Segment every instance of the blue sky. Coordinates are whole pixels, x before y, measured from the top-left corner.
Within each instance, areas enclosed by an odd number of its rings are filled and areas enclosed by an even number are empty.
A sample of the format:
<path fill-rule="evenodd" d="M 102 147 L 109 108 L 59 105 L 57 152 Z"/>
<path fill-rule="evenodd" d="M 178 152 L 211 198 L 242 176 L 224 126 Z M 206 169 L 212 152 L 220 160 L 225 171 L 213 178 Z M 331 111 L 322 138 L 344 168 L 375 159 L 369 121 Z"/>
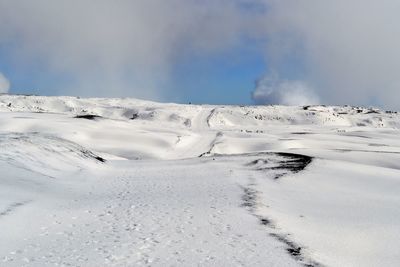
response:
<path fill-rule="evenodd" d="M 68 83 L 70 79 L 64 74 L 51 71 L 42 61 L 42 63 L 38 60 L 26 61 L 13 56 L 16 53 L 13 47 L 8 47 L 0 46 L 0 71 L 7 77 L 11 84 L 10 93 L 17 94 L 27 94 L 50 95 L 57 95 L 64 86 L 64 84 Z"/>
<path fill-rule="evenodd" d="M 261 50 L 257 49 L 251 44 L 247 44 L 247 46 L 235 49 L 231 51 L 214 56 L 205 58 L 192 58 L 177 64 L 174 69 L 172 76 L 173 82 L 170 86 L 177 88 L 175 98 L 178 101 L 197 103 L 224 104 L 251 104 L 251 93 L 255 87 L 255 81 L 266 72 L 267 67 Z"/>
<path fill-rule="evenodd" d="M 237 104 L 252 104 L 251 93 L 254 89 L 256 79 L 263 75 L 267 70 L 262 49 L 256 48 L 254 44 L 248 44 L 228 51 L 205 57 L 197 56 L 187 57 L 174 63 L 172 67 L 169 79 L 161 85 L 170 92 L 163 100 L 184 103 Z M 55 71 L 48 67 L 46 63 L 39 60 L 21 61 L 11 56 L 15 51 L 10 52 L 14 47 L 0 46 L 0 70 L 10 81 L 12 85 L 9 93 L 20 94 L 59 95 L 69 95 L 67 88 L 72 87 L 78 83 L 73 75 L 60 71 Z M 89 92 L 83 96 L 96 96 L 96 93 Z M 126 92 L 123 96 L 134 96 L 134 93 Z M 134 86 L 134 80 L 131 85 Z M 111 92 L 110 96 L 114 96 Z"/>

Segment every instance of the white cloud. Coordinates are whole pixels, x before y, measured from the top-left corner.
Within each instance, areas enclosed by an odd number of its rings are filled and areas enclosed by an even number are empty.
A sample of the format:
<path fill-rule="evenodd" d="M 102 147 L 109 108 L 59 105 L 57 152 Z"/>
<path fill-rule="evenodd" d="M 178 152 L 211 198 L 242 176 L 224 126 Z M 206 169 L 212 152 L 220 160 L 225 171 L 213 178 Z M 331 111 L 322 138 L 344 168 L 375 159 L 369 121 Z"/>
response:
<path fill-rule="evenodd" d="M 269 41 L 267 57 L 269 64 L 279 71 L 281 75 L 287 74 L 293 61 L 299 62 L 303 70 L 302 78 L 314 87 L 323 102 L 338 104 L 380 104 L 386 107 L 400 108 L 400 71 L 400 18 L 399 14 L 400 6 L 400 0 L 336 0 L 332 1 L 310 0 L 265 0 L 269 7 L 265 22 Z"/>
<path fill-rule="evenodd" d="M 8 92 L 10 88 L 10 83 L 8 79 L 1 73 L 0 74 L 0 93 L 8 93 Z"/>
<path fill-rule="evenodd" d="M 300 81 L 280 80 L 277 74 L 273 73 L 274 74 L 267 75 L 263 77 L 256 82 L 256 88 L 252 94 L 252 97 L 255 102 L 259 104 L 271 104 L 294 105 L 299 105 L 318 104 L 319 102 L 318 98 L 313 92 L 309 86 L 304 82 Z"/>

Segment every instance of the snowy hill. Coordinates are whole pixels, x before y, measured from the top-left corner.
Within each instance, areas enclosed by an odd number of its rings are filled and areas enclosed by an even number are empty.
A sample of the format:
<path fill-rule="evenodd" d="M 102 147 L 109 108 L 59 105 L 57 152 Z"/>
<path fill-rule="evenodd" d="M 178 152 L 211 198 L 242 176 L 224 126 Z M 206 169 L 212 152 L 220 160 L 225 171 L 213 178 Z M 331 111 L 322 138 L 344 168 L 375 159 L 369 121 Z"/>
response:
<path fill-rule="evenodd" d="M 284 106 L 223 106 L 164 104 L 133 99 L 82 99 L 71 97 L 49 97 L 0 95 L 0 227 L 2 235 L 0 243 L 0 266 L 138 266 L 224 266 L 229 265 L 260 266 L 322 265 L 333 266 L 395 266 L 399 264 L 400 225 L 400 114 L 371 108 L 331 106 L 288 107 Z"/>

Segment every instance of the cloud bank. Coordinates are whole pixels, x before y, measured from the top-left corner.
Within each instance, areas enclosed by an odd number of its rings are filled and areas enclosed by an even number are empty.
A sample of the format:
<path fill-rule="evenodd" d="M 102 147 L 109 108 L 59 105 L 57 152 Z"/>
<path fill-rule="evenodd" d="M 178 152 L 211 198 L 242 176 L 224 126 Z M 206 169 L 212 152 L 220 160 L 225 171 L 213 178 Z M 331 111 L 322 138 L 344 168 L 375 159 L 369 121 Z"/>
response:
<path fill-rule="evenodd" d="M 332 104 L 346 104 L 381 105 L 393 108 L 400 108 L 400 52 L 400 18 L 399 14 L 400 2 L 396 0 L 337 0 L 331 1 L 309 0 L 267 0 L 268 10 L 265 20 L 269 42 L 267 48 L 267 59 L 273 67 L 284 77 L 295 75 L 299 76 L 316 90 L 322 102 Z"/>
<path fill-rule="evenodd" d="M 0 94 L 7 93 L 8 93 L 8 92 L 10 88 L 10 83 L 6 77 L 1 73 L 0 74 Z"/>
<path fill-rule="evenodd" d="M 45 71 L 61 73 L 70 78 L 69 87 L 62 88 L 66 94 L 105 96 L 131 96 L 163 100 L 173 92 L 167 90 L 165 85 L 169 83 L 174 65 L 182 59 L 196 57 L 205 58 L 214 56 L 249 42 L 262 43 L 267 69 L 265 75 L 259 79 L 258 85 L 252 95 L 256 103 L 297 103 L 287 99 L 303 99 L 301 103 L 318 98 L 322 104 L 380 105 L 391 108 L 400 108 L 400 54 L 399 50 L 400 44 L 400 2 L 396 0 L 336 0 L 332 1 L 306 0 L 144 0 L 97 1 L 83 0 L 58 1 L 46 0 L 31 1 L 27 0 L 14 1 L 0 0 L 0 47 L 8 47 L 7 53 L 18 62 L 38 62 L 45 67 Z M 278 78 L 271 82 L 272 73 L 278 73 Z"/>

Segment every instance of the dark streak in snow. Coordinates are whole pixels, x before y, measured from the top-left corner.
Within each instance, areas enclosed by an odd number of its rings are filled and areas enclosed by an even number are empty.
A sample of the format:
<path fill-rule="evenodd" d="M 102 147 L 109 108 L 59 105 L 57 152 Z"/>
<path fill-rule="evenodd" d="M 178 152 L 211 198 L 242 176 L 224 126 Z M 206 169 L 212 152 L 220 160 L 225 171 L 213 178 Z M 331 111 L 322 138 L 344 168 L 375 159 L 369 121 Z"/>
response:
<path fill-rule="evenodd" d="M 312 157 L 307 156 L 305 155 L 289 153 L 260 153 L 255 156 L 268 155 L 274 155 L 279 157 L 277 158 L 266 159 L 264 158 L 256 159 L 244 165 L 248 167 L 256 167 L 255 170 L 260 171 L 274 171 L 278 170 L 283 172 L 278 173 L 274 173 L 274 180 L 278 179 L 286 175 L 301 172 L 312 162 Z M 257 207 L 263 203 L 259 203 L 259 195 L 261 193 L 254 188 L 255 184 L 251 184 L 246 187 L 242 187 L 243 193 L 241 206 L 246 208 L 249 212 L 259 220 L 260 224 L 274 230 L 275 226 L 269 218 L 257 214 Z M 309 267 L 323 266 L 321 264 L 311 259 L 305 257 L 302 251 L 303 248 L 288 238 L 288 236 L 273 232 L 269 234 L 287 247 L 286 250 L 292 257 L 303 265 Z M 260 165 L 267 165 L 264 167 L 260 167 Z M 268 166 L 268 164 L 272 164 L 272 166 Z"/>
<path fill-rule="evenodd" d="M 0 212 L 0 217 L 6 216 L 13 212 L 19 207 L 20 207 L 25 205 L 30 202 L 28 201 L 24 201 L 26 202 L 17 202 L 13 203 L 7 207 L 4 211 Z"/>

